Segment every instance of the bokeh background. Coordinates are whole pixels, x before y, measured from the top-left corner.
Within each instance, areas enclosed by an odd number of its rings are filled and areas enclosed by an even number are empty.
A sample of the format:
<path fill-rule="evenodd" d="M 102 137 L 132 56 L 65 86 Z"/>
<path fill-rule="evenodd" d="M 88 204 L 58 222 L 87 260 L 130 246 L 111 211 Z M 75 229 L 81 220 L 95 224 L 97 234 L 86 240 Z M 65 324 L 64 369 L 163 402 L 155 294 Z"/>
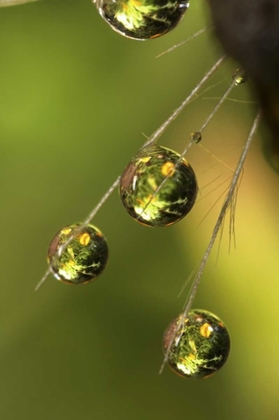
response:
<path fill-rule="evenodd" d="M 37 3 L 0 9 L 0 108 L 1 210 L 0 419 L 56 420 L 175 419 L 277 419 L 279 415 L 278 397 L 279 375 L 279 315 L 278 311 L 279 235 L 278 205 L 279 177 L 272 171 L 262 156 L 260 143 L 265 138 L 259 134 L 247 161 L 238 195 L 235 223 L 237 245 L 229 250 L 228 222 L 224 227 L 221 242 L 217 244 L 204 274 L 194 306 L 212 311 L 222 318 L 230 330 L 232 342 L 231 356 L 223 369 L 214 376 L 205 380 L 182 379 L 166 368 L 162 375 L 158 374 L 162 359 L 161 341 L 165 328 L 180 311 L 187 297 L 187 290 L 177 299 L 179 291 L 205 251 L 226 189 L 225 181 L 232 173 L 212 155 L 233 168 L 252 124 L 255 108 L 247 85 L 237 88 L 206 129 L 202 141 L 212 154 L 197 146 L 190 151 L 188 158 L 196 172 L 200 187 L 199 201 L 187 218 L 175 226 L 156 230 L 145 228 L 135 222 L 124 212 L 116 192 L 107 202 L 93 221 L 106 235 L 110 249 L 110 259 L 106 271 L 93 284 L 73 288 L 50 278 L 36 294 L 33 289 L 47 268 L 45 256 L 50 239 L 61 226 L 84 219 L 143 143 L 181 102 L 222 53 L 209 32 L 172 53 L 155 60 L 156 55 L 203 27 L 209 19 L 205 2 L 193 2 L 183 22 L 170 35 L 148 42 L 137 42 L 120 37 L 102 20 L 90 0 L 45 0 Z M 234 64 L 228 63 L 207 84 L 208 91 L 194 101 L 162 136 L 161 143 L 179 151 L 183 150 L 191 131 L 198 130 L 230 82 Z"/>

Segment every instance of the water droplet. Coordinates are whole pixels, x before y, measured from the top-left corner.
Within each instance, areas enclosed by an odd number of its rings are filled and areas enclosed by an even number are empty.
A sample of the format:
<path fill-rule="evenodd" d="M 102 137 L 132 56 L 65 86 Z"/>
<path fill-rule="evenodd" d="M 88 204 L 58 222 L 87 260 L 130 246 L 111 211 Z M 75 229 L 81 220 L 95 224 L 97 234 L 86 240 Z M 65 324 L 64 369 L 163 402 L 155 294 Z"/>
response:
<path fill-rule="evenodd" d="M 172 29 L 176 27 L 184 15 L 189 5 L 189 0 L 101 0 L 95 0 L 94 2 L 98 11 L 105 21 L 117 32 L 126 37 L 138 40 L 143 40 L 155 38 L 164 35 Z"/>
<path fill-rule="evenodd" d="M 123 172 L 120 182 L 119 192 L 121 200 L 126 210 L 135 220 L 144 225 L 152 227 L 160 227 L 172 225 L 180 220 L 188 214 L 192 208 L 195 202 L 198 189 L 197 182 L 194 171 L 184 158 L 180 162 L 181 156 L 177 153 L 164 147 L 156 145 L 152 145 L 142 149 L 132 160 Z"/>
<path fill-rule="evenodd" d="M 173 338 L 173 343 L 169 351 L 168 359 L 168 363 L 172 370 L 181 376 L 193 378 L 205 378 L 212 375 L 219 370 L 225 363 L 229 355 L 230 349 L 230 339 L 228 331 L 223 322 L 215 315 L 209 311 L 195 309 L 190 311 L 187 318 L 181 323 L 182 319 L 181 315 L 174 320 L 169 326 L 164 335 L 163 344 L 164 353 L 169 348 L 170 342 Z"/>
<path fill-rule="evenodd" d="M 200 132 L 192 132 L 190 136 L 190 141 L 196 143 L 196 144 L 200 142 L 202 140 L 202 136 Z"/>
<path fill-rule="evenodd" d="M 244 70 L 240 68 L 237 68 L 233 73 L 232 77 L 235 83 L 235 85 L 239 85 L 245 83 L 248 79 L 248 78 Z"/>
<path fill-rule="evenodd" d="M 49 246 L 48 255 L 48 262 L 54 275 L 57 279 L 70 284 L 85 284 L 95 279 L 104 269 L 106 265 L 108 257 L 108 249 L 106 240 L 101 231 L 92 225 L 88 225 L 76 234 L 59 256 L 59 250 L 69 239 L 74 232 L 81 224 L 77 223 L 65 227 L 56 233 Z"/>

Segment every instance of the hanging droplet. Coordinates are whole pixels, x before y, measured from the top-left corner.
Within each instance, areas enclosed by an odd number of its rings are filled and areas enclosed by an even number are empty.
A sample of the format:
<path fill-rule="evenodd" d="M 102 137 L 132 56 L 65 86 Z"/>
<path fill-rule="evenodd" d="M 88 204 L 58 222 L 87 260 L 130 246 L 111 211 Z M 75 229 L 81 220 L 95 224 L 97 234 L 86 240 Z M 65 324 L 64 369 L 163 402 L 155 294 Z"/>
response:
<path fill-rule="evenodd" d="M 56 233 L 50 244 L 48 252 L 48 262 L 54 275 L 57 279 L 70 284 L 85 284 L 94 280 L 97 276 L 101 274 L 106 265 L 108 257 L 108 249 L 106 240 L 101 231 L 92 225 L 88 225 L 75 235 L 74 232 L 81 225 L 77 223 L 65 227 Z M 74 234 L 73 238 L 62 252 L 58 252 L 69 239 Z"/>
<path fill-rule="evenodd" d="M 126 37 L 138 40 L 145 40 L 155 38 L 165 34 L 175 27 L 176 27 L 184 15 L 189 5 L 189 0 L 101 0 L 92 0 L 96 5 L 98 11 L 105 21 L 117 32 Z"/>
<path fill-rule="evenodd" d="M 219 370 L 225 363 L 229 355 L 230 349 L 230 339 L 228 331 L 223 322 L 214 314 L 204 310 L 196 310 L 190 310 L 187 317 L 183 322 L 181 315 L 172 322 L 164 334 L 163 345 L 164 353 L 168 349 L 172 338 L 174 337 L 173 343 L 169 351 L 168 359 L 168 363 L 174 372 L 184 377 L 195 378 L 205 378 L 210 376 Z"/>
<path fill-rule="evenodd" d="M 190 141 L 196 144 L 200 142 L 202 140 L 202 136 L 201 132 L 192 132 L 190 136 Z"/>
<path fill-rule="evenodd" d="M 237 68 L 233 73 L 232 77 L 235 83 L 235 85 L 239 85 L 245 83 L 248 79 L 247 75 L 243 69 L 239 68 Z"/>
<path fill-rule="evenodd" d="M 172 225 L 180 220 L 189 213 L 195 202 L 198 189 L 197 182 L 194 171 L 184 158 L 182 160 L 179 154 L 167 148 L 154 144 L 141 150 L 131 161 L 124 171 L 121 177 L 119 191 L 122 202 L 126 210 L 135 220 L 144 225 L 152 227 L 160 227 Z"/>

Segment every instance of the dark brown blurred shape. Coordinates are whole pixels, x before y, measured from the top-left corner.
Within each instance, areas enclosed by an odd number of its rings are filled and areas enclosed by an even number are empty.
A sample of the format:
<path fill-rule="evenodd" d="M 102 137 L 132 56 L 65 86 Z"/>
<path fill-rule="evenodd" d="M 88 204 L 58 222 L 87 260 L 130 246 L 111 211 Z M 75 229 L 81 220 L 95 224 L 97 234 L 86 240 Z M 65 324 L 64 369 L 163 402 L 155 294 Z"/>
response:
<path fill-rule="evenodd" d="M 238 61 L 243 67 L 254 84 L 255 91 L 261 104 L 265 120 L 270 130 L 271 134 L 264 137 L 264 152 L 269 162 L 274 169 L 279 173 L 279 0 L 208 0 L 215 26 L 215 32 L 223 47 L 227 53 Z"/>

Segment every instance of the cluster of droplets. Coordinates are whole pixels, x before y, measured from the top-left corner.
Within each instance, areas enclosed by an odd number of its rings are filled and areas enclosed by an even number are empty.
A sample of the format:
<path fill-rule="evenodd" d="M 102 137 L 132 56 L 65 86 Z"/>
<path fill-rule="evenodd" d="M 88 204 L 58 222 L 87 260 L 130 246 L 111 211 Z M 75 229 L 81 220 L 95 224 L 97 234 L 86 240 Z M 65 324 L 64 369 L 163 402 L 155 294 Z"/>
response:
<path fill-rule="evenodd" d="M 153 144 L 141 149 L 130 162 L 120 178 L 119 187 L 119 193 L 123 206 L 133 219 L 145 226 L 154 227 L 160 227 L 169 226 L 179 221 L 189 213 L 195 202 L 198 190 L 196 176 L 190 165 L 177 153 L 164 147 Z M 48 261 L 51 271 L 57 279 L 69 284 L 85 284 L 94 280 L 102 273 L 106 266 L 108 258 L 108 248 L 106 240 L 102 232 L 95 226 L 88 224 L 77 223 L 62 228 L 51 241 L 48 252 Z"/>
<path fill-rule="evenodd" d="M 197 180 L 193 169 L 181 155 L 174 151 L 156 144 L 152 144 L 141 149 L 133 158 L 122 173 L 119 184 L 119 193 L 121 201 L 128 214 L 136 221 L 143 225 L 150 227 L 165 227 L 177 223 L 189 213 L 195 202 L 198 190 Z M 56 279 L 68 284 L 86 284 L 94 280 L 102 273 L 106 266 L 108 258 L 108 248 L 106 240 L 102 232 L 96 227 L 90 224 L 83 226 L 80 222 L 62 228 L 54 237 L 50 243 L 47 258 L 51 271 Z M 193 315 L 189 314 L 188 322 L 184 322 L 183 330 L 178 328 L 175 333 L 176 339 L 170 353 L 169 364 L 178 374 L 190 377 L 203 377 L 213 373 L 221 367 L 227 358 L 219 350 L 219 343 L 223 330 L 213 325 L 214 315 L 208 315 L 204 322 L 201 317 L 194 318 L 194 323 L 208 325 L 211 321 L 212 327 L 211 334 L 199 334 L 193 326 L 186 328 Z M 164 349 L 167 350 L 169 338 L 174 331 L 173 322 L 164 337 Z M 192 365 L 197 368 L 187 369 L 190 358 Z M 184 343 L 190 339 L 188 348 Z M 206 327 L 200 328 L 202 332 Z"/>
<path fill-rule="evenodd" d="M 165 227 L 175 224 L 185 217 L 193 208 L 198 192 L 198 183 L 193 169 L 185 159 L 183 155 L 149 140 L 132 159 L 117 181 L 120 199 L 127 213 L 136 221 L 142 225 L 150 227 Z M 187 314 L 183 313 L 172 322 L 164 334 L 163 343 L 163 350 L 167 361 L 172 370 L 181 376 L 195 378 L 204 378 L 212 375 L 222 367 L 228 358 L 230 347 L 230 337 L 224 324 L 216 315 L 204 310 L 190 310 Z M 89 223 L 77 223 L 64 227 L 55 235 L 50 244 L 47 258 L 50 272 L 59 280 L 68 284 L 85 284 L 93 281 L 102 273 L 106 266 L 108 258 L 108 246 L 102 231 Z M 100 14 L 114 30 L 127 37 L 139 40 L 156 38 L 168 32 L 175 27 L 184 15 L 189 5 L 188 0 L 93 0 Z M 190 145 L 199 143 L 202 139 L 202 131 L 230 91 L 231 86 L 225 95 L 201 129 L 190 134 Z M 235 69 L 232 86 L 246 82 L 246 74 L 240 69 Z"/>

